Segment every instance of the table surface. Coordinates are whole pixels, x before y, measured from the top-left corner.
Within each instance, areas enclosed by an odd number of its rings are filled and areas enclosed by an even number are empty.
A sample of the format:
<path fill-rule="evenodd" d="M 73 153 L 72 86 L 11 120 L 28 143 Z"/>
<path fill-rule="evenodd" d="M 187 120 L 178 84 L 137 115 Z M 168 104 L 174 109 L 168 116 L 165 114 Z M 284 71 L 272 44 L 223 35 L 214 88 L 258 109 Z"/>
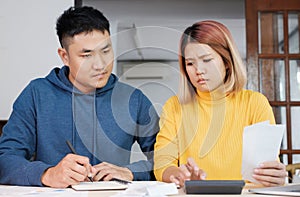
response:
<path fill-rule="evenodd" d="M 134 192 L 129 194 L 126 190 L 103 191 L 76 191 L 70 188 L 64 189 L 59 189 L 44 187 L 36 187 L 16 186 L 0 185 L 0 197 L 3 196 L 7 197 L 28 195 L 31 196 L 41 196 L 45 197 L 49 196 L 53 197 L 58 196 L 70 196 L 75 197 L 79 196 L 81 197 L 85 196 L 90 197 L 108 197 L 113 196 L 117 197 L 122 196 L 122 197 L 131 196 L 144 196 Z M 247 197 L 266 197 L 269 195 L 261 195 L 249 193 L 247 189 L 259 187 L 252 184 L 246 184 L 242 192 L 242 194 L 238 195 L 226 195 L 226 197 L 236 197 L 240 196 Z M 225 195 L 189 195 L 185 194 L 184 189 L 178 189 L 178 194 L 169 196 L 176 196 L 181 197 L 179 196 L 202 197 L 219 197 Z M 144 182 L 145 188 L 151 182 Z M 275 197 L 280 197 L 279 195 Z M 141 184 L 141 182 L 138 183 Z"/>

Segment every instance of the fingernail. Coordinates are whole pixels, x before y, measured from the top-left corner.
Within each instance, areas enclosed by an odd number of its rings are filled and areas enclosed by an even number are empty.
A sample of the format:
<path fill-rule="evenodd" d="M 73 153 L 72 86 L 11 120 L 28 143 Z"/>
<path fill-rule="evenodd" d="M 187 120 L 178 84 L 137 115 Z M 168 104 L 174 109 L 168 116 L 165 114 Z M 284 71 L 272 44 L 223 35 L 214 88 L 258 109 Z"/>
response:
<path fill-rule="evenodd" d="M 206 175 L 201 175 L 201 179 L 206 179 Z"/>
<path fill-rule="evenodd" d="M 92 173 L 88 173 L 88 177 L 92 177 Z"/>
<path fill-rule="evenodd" d="M 264 164 L 262 163 L 258 165 L 260 166 L 258 167 L 264 167 Z"/>

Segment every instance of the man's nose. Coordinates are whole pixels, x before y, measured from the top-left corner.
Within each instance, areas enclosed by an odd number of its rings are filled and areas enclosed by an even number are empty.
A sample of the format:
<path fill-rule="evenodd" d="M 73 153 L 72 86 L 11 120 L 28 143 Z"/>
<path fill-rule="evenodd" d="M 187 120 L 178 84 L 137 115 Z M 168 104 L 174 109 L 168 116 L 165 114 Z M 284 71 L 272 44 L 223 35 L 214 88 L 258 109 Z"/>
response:
<path fill-rule="evenodd" d="M 105 67 L 105 62 L 101 56 L 102 55 L 96 55 L 95 57 L 92 65 L 95 70 L 103 70 Z"/>

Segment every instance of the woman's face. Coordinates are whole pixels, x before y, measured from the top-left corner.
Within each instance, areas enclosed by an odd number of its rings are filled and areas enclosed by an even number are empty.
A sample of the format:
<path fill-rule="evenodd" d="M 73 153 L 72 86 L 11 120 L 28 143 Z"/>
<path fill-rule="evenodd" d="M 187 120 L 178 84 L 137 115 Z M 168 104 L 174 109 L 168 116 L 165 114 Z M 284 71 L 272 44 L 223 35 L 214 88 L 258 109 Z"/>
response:
<path fill-rule="evenodd" d="M 226 72 L 225 66 L 221 56 L 208 45 L 206 44 L 193 43 L 189 43 L 186 47 L 184 52 L 185 54 L 185 58 L 186 70 L 193 86 L 198 90 L 202 92 L 209 92 L 214 90 L 223 85 L 224 80 Z"/>

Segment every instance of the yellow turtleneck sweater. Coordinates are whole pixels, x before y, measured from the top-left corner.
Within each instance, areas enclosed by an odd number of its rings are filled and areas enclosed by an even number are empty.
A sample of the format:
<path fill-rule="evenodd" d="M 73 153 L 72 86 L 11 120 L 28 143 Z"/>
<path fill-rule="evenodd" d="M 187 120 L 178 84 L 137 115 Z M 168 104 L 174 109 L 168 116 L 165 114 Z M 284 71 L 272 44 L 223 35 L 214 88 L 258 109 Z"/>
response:
<path fill-rule="evenodd" d="M 207 180 L 237 180 L 242 179 L 241 172 L 243 130 L 245 126 L 264 121 L 269 120 L 271 124 L 275 124 L 275 121 L 271 106 L 265 96 L 259 93 L 248 90 L 243 90 L 233 95 L 226 96 L 215 92 L 209 93 L 197 92 L 197 101 L 193 104 L 182 108 L 176 96 L 171 97 L 166 103 L 163 108 L 163 112 L 160 121 L 160 131 L 157 136 L 154 152 L 154 172 L 157 180 L 162 181 L 162 176 L 165 169 L 171 166 L 177 166 L 187 163 L 187 158 L 192 157 L 201 169 L 205 171 L 207 175 Z"/>

